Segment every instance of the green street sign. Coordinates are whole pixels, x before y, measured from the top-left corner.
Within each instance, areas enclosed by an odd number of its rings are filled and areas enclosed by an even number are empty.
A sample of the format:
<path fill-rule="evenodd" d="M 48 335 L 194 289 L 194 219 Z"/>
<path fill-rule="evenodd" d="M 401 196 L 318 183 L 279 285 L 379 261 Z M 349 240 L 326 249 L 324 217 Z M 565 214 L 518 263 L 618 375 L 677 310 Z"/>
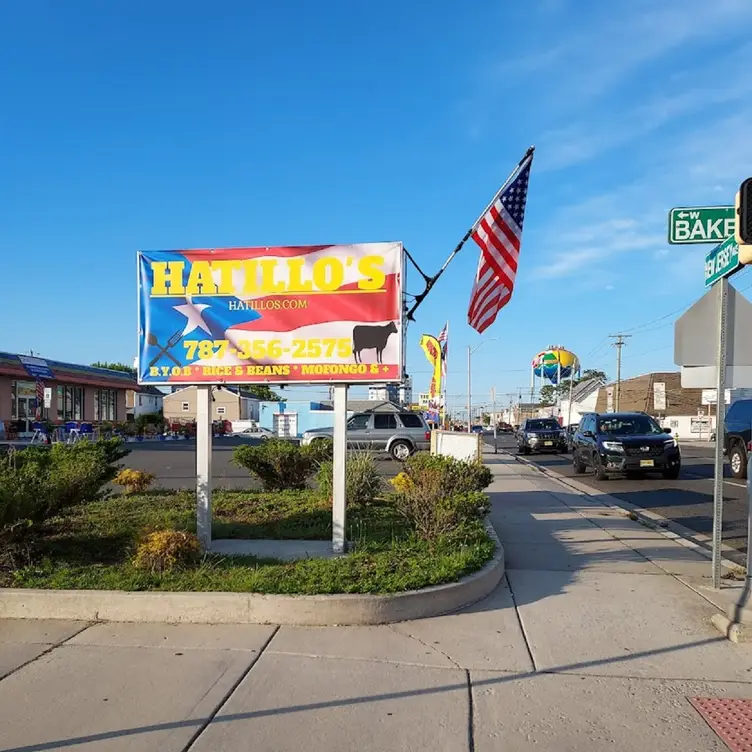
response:
<path fill-rule="evenodd" d="M 739 246 L 733 236 L 726 239 L 725 241 L 708 252 L 705 258 L 705 286 L 708 287 L 719 280 L 734 273 L 742 266 L 739 261 Z"/>
<path fill-rule="evenodd" d="M 714 207 L 681 207 L 671 209 L 669 215 L 669 231 L 668 243 L 673 244 L 719 243 L 734 235 L 735 229 L 735 210 L 733 206 L 716 206 Z"/>

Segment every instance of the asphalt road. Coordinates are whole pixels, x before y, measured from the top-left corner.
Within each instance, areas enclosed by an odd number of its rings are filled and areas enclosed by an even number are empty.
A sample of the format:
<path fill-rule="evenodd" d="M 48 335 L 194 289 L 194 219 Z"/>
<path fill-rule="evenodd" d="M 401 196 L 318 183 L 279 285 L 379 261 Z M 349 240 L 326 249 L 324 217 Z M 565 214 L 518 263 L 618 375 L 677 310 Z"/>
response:
<path fill-rule="evenodd" d="M 135 443 L 127 444 L 132 453 L 123 461 L 127 467 L 152 473 L 157 477 L 156 485 L 171 489 L 194 489 L 196 482 L 196 441 L 185 441 Z M 258 440 L 219 438 L 214 440 L 212 458 L 212 475 L 215 489 L 260 488 L 260 484 L 244 469 L 233 464 L 232 459 L 233 451 L 236 446 L 258 443 Z M 399 464 L 395 462 L 386 454 L 377 454 L 379 473 L 385 477 L 394 477 L 399 471 Z"/>
<path fill-rule="evenodd" d="M 708 535 L 712 535 L 713 495 L 713 445 L 683 443 L 681 447 L 682 455 L 682 470 L 678 480 L 664 480 L 658 475 L 649 475 L 645 478 L 631 479 L 615 476 L 602 483 L 595 481 L 591 473 L 577 476 L 577 480 L 603 492 L 675 521 L 694 531 Z M 732 558 L 743 564 L 747 541 L 747 494 L 745 482 L 731 478 L 726 464 L 724 486 L 723 541 L 740 553 Z M 531 455 L 527 459 L 564 477 L 574 477 L 570 455 L 542 455 Z M 516 455 L 516 444 L 512 436 L 499 436 L 498 446 Z M 486 438 L 486 443 L 492 443 L 493 439 Z"/>

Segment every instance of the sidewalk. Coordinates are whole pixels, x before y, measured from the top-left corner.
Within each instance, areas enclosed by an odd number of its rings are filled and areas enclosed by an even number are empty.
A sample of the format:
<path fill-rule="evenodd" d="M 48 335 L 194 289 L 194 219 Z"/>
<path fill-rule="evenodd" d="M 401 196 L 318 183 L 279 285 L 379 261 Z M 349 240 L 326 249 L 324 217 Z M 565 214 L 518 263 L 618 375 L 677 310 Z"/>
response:
<path fill-rule="evenodd" d="M 40 750 L 266 752 L 342 750 L 375 751 L 572 752 L 610 750 L 629 752 L 689 750 L 720 752 L 728 749 L 688 700 L 695 697 L 752 699 L 752 649 L 725 641 L 709 622 L 724 596 L 709 589 L 710 562 L 695 552 L 504 455 L 485 457 L 494 474 L 492 520 L 506 549 L 507 577 L 490 597 L 461 612 L 432 619 L 378 627 L 328 628 L 173 626 L 47 622 L 0 622 L 0 735 L 0 749 L 28 752 Z"/>

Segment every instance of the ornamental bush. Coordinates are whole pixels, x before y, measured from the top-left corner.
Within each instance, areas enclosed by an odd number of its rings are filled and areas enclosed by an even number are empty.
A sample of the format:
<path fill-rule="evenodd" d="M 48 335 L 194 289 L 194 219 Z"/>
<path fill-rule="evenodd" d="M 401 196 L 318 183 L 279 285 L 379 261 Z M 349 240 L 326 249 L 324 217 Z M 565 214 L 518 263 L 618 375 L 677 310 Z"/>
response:
<path fill-rule="evenodd" d="M 151 485 L 155 479 L 155 475 L 147 472 L 129 468 L 123 468 L 114 479 L 114 483 L 125 488 L 127 493 L 140 493 L 146 491 Z"/>
<path fill-rule="evenodd" d="M 419 537 L 425 540 L 432 541 L 451 533 L 466 524 L 483 518 L 490 510 L 489 502 L 482 490 L 489 485 L 492 477 L 490 470 L 479 462 L 466 462 L 443 456 L 418 453 L 409 458 L 405 464 L 405 470 L 393 480 L 392 484 L 396 491 L 392 498 L 396 508 Z"/>
<path fill-rule="evenodd" d="M 149 533 L 139 545 L 133 560 L 134 567 L 157 575 L 193 564 L 200 559 L 202 552 L 201 545 L 196 535 L 185 531 L 167 530 L 160 530 Z"/>
<path fill-rule="evenodd" d="M 287 440 L 272 438 L 256 446 L 238 446 L 234 451 L 233 461 L 260 479 L 264 489 L 269 491 L 305 488 L 307 480 L 315 473 L 322 462 L 331 458 L 331 442 L 323 442 L 308 446 L 301 446 Z"/>
<path fill-rule="evenodd" d="M 346 498 L 348 503 L 365 504 L 373 502 L 382 492 L 384 488 L 383 478 L 379 475 L 373 454 L 367 451 L 354 451 L 348 453 L 346 468 Z M 327 498 L 331 498 L 333 493 L 333 463 L 330 459 L 321 463 L 317 475 L 317 480 L 320 492 Z"/>
<path fill-rule="evenodd" d="M 490 485 L 492 478 L 492 474 L 489 468 L 477 461 L 469 462 L 441 455 L 433 455 L 426 452 L 420 452 L 411 456 L 405 463 L 404 471 L 407 477 L 414 485 L 427 484 L 434 484 L 441 487 L 446 495 L 476 491 L 482 491 Z"/>
<path fill-rule="evenodd" d="M 114 479 L 120 468 L 117 463 L 128 454 L 120 439 L 109 439 L 94 442 L 82 441 L 72 445 L 33 446 L 0 455 L 0 549 L 6 546 L 8 551 L 39 524 L 68 508 L 102 497 L 105 493 L 105 486 Z"/>

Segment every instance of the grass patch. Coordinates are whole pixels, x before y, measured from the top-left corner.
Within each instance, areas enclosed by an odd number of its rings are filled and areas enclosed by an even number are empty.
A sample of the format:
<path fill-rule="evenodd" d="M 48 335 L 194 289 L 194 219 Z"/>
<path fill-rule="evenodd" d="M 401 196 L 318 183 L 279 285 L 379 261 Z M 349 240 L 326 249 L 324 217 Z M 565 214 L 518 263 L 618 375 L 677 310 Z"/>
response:
<path fill-rule="evenodd" d="M 35 564 L 11 571 L 0 572 L 0 585 L 9 587 L 177 591 L 216 591 L 303 594 L 349 593 L 391 593 L 451 582 L 482 567 L 492 557 L 495 547 L 480 521 L 469 522 L 431 544 L 416 538 L 389 501 L 348 507 L 348 538 L 356 542 L 356 551 L 348 556 L 330 560 L 313 559 L 288 562 L 242 557 L 206 556 L 194 566 L 157 574 L 136 569 L 132 563 L 136 543 L 148 531 L 167 528 L 195 532 L 195 496 L 189 492 L 152 491 L 140 494 L 120 495 L 73 508 L 46 523 L 35 542 Z M 331 535 L 331 503 L 308 490 L 294 491 L 217 491 L 213 496 L 214 538 L 330 539 Z"/>

